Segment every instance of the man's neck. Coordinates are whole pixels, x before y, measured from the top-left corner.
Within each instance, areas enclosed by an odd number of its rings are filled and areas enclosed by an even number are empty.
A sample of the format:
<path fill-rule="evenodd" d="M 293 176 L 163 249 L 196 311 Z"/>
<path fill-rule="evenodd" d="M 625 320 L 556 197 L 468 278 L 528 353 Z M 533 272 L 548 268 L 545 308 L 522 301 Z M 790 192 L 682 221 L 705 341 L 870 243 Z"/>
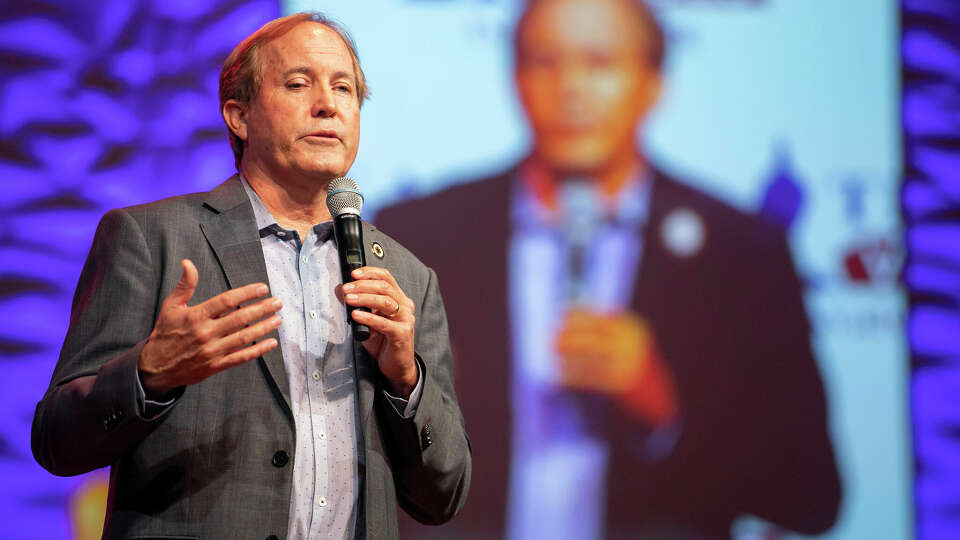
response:
<path fill-rule="evenodd" d="M 282 178 L 267 173 L 261 168 L 243 162 L 241 169 L 243 176 L 281 227 L 296 230 L 302 240 L 306 239 L 310 229 L 318 223 L 331 220 L 332 218 L 326 205 L 326 194 L 329 181 L 321 181 L 314 179 L 300 179 L 292 176 Z"/>
<path fill-rule="evenodd" d="M 567 173 L 553 170 L 547 165 L 538 159 L 536 155 L 532 156 L 525 165 L 526 176 L 539 202 L 548 208 L 556 208 L 558 189 L 561 182 L 568 178 L 575 177 L 581 177 L 590 180 L 600 191 L 605 200 L 614 200 L 621 193 L 630 180 L 641 176 L 641 172 L 647 167 L 646 162 L 639 153 L 634 153 L 630 156 L 593 171 L 574 173 Z"/>

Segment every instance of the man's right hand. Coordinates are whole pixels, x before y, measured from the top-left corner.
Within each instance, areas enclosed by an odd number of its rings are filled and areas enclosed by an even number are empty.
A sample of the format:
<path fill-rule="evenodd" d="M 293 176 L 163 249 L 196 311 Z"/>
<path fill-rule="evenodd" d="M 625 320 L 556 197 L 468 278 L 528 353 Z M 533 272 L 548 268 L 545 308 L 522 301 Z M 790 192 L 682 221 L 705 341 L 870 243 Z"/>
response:
<path fill-rule="evenodd" d="M 255 283 L 227 291 L 194 306 L 187 306 L 198 282 L 198 270 L 188 258 L 181 261 L 183 272 L 179 281 L 168 297 L 164 300 L 155 326 L 141 352 L 138 368 L 147 395 L 161 396 L 178 387 L 199 382 L 219 372 L 261 356 L 278 345 L 277 340 L 272 338 L 257 343 L 253 343 L 281 325 L 281 317 L 275 314 L 282 308 L 281 300 L 271 297 L 265 298 L 256 303 L 237 309 L 243 303 L 265 296 L 270 291 L 265 283 Z"/>
<path fill-rule="evenodd" d="M 640 315 L 632 312 L 616 313 L 598 313 L 583 309 L 573 309 L 568 312 L 556 341 L 561 383 L 568 389 L 602 394 L 617 399 L 629 413 L 655 427 L 675 421 L 678 414 L 677 394 L 672 373 L 660 355 L 652 329 Z"/>

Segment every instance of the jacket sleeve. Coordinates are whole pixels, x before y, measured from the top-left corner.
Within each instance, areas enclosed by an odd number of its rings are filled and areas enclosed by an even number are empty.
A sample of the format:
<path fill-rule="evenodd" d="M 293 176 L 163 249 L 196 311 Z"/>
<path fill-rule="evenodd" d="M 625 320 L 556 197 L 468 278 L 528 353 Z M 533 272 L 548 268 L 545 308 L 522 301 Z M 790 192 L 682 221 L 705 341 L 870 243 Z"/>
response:
<path fill-rule="evenodd" d="M 422 393 L 415 414 L 409 419 L 399 415 L 383 394 L 379 392 L 375 402 L 378 417 L 384 427 L 390 448 L 399 504 L 413 518 L 425 524 L 441 524 L 452 518 L 464 505 L 469 486 L 471 471 L 471 449 L 454 391 L 452 370 L 453 360 L 449 341 L 446 317 L 435 274 L 432 270 L 428 270 L 429 275 L 425 295 L 418 300 L 416 330 L 416 356 L 424 368 Z"/>
<path fill-rule="evenodd" d="M 786 239 L 777 235 L 767 242 L 768 264 L 756 266 L 752 275 L 744 276 L 755 289 L 753 294 L 743 296 L 744 310 L 754 315 L 741 321 L 738 339 L 744 353 L 753 359 L 744 366 L 743 378 L 754 381 L 751 405 L 741 411 L 741 425 L 735 430 L 742 440 L 754 442 L 743 446 L 752 450 L 742 455 L 743 462 L 731 483 L 734 491 L 742 498 L 742 511 L 759 516 L 788 529 L 806 534 L 818 534 L 827 530 L 836 522 L 842 496 L 842 486 L 830 438 L 826 393 L 811 346 L 811 335 L 802 296 L 803 287 L 794 269 Z"/>
<path fill-rule="evenodd" d="M 76 475 L 109 465 L 134 446 L 158 424 L 140 417 L 136 388 L 138 359 L 144 343 L 151 332 L 158 304 L 158 280 L 150 252 L 139 224 L 125 210 L 113 210 L 105 215 L 99 224 L 90 253 L 84 265 L 74 298 L 69 328 L 49 387 L 36 409 L 32 427 L 31 441 L 34 458 L 47 470 L 58 475 Z"/>

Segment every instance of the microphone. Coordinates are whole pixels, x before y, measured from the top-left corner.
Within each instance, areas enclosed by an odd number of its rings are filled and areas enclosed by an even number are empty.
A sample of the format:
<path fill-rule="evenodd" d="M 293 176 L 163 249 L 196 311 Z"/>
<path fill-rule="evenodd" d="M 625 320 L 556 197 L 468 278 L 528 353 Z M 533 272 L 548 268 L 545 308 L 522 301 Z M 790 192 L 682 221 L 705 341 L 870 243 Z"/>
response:
<path fill-rule="evenodd" d="M 565 291 L 568 305 L 587 305 L 591 297 L 587 282 L 587 253 L 591 245 L 595 243 L 603 218 L 602 203 L 591 182 L 584 178 L 571 178 L 565 180 L 560 187 L 559 199 L 561 214 L 560 230 L 566 245 L 567 255 L 566 267 L 567 273 Z"/>
<path fill-rule="evenodd" d="M 332 180 L 328 187 L 326 203 L 333 220 L 333 228 L 336 240 L 343 284 L 354 281 L 351 271 L 366 265 L 360 213 L 364 202 L 356 181 L 345 177 L 339 177 Z M 347 319 L 351 323 L 354 340 L 362 342 L 369 338 L 371 333 L 368 326 L 353 320 L 352 312 L 357 309 L 369 312 L 368 308 L 346 305 Z"/>

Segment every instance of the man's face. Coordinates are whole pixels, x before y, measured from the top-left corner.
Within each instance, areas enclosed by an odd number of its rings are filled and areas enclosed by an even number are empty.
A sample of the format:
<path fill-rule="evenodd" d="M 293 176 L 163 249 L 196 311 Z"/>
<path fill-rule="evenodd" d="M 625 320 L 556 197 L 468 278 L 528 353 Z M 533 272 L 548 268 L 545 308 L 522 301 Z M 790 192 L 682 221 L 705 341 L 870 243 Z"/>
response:
<path fill-rule="evenodd" d="M 359 136 L 359 100 L 351 55 L 344 41 L 332 30 L 321 24 L 306 22 L 297 26 L 286 34 L 266 44 L 260 51 L 259 61 L 262 74 L 262 83 L 256 98 L 252 99 L 244 119 L 246 148 L 243 161 L 252 160 L 277 179 L 291 175 L 326 180 L 346 174 L 357 155 Z"/>
<path fill-rule="evenodd" d="M 518 36 L 516 79 L 521 99 L 534 135 L 536 155 L 558 174 L 590 175 L 598 173 L 621 158 L 635 154 L 635 133 L 646 112 L 654 105 L 659 91 L 659 73 L 646 62 L 640 39 L 641 26 L 631 8 L 619 1 L 579 0 L 559 0 L 534 4 Z"/>

